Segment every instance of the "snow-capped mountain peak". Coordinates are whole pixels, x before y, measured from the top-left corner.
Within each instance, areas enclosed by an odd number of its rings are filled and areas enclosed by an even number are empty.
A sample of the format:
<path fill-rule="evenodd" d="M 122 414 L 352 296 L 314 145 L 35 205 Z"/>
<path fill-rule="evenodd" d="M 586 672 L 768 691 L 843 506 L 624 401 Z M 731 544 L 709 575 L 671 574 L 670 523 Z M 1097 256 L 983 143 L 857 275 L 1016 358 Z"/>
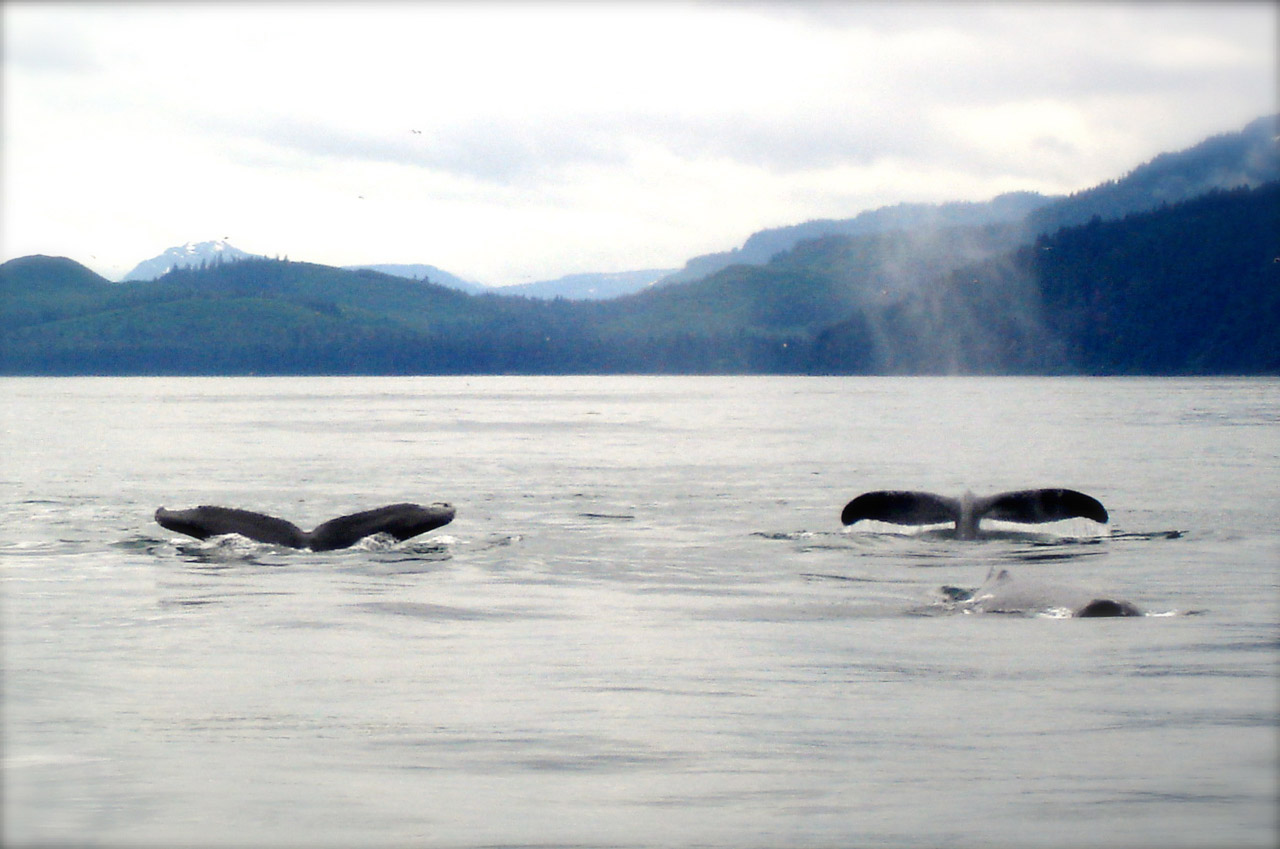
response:
<path fill-rule="evenodd" d="M 159 255 L 140 263 L 121 279 L 126 281 L 135 280 L 153 280 L 176 268 L 197 267 L 203 263 L 224 262 L 256 257 L 235 247 L 223 239 L 209 241 L 184 243 L 183 245 L 169 248 Z"/>

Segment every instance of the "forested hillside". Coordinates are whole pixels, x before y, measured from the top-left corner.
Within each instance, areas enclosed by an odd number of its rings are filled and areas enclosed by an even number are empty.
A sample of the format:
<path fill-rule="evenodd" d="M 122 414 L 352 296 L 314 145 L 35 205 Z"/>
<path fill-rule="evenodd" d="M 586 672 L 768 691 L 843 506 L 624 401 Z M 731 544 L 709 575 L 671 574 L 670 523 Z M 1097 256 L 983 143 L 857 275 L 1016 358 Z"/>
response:
<path fill-rule="evenodd" d="M 1252 191 L 1215 192 L 1158 213 L 1134 216 L 1109 224 L 1094 223 L 1062 231 L 1022 254 L 1038 289 L 1048 330 L 1064 345 L 1064 362 L 1085 373 L 1175 374 L 1218 373 L 1280 373 L 1280 182 Z"/>
<path fill-rule="evenodd" d="M 0 311 L 4 322 L 0 345 L 0 369 L 10 374 L 477 373 L 552 369 L 574 361 L 574 354 L 556 349 L 547 337 L 565 338 L 562 324 L 582 320 L 560 305 L 492 296 L 470 296 L 449 288 L 368 271 L 353 272 L 325 266 L 274 260 L 248 260 L 203 270 L 179 269 L 153 282 L 112 284 L 66 259 L 28 257 L 0 266 Z"/>
<path fill-rule="evenodd" d="M 68 259 L 29 256 L 0 265 L 0 374 L 241 374 L 660 373 L 1063 373 L 1110 374 L 1280 373 L 1280 182 L 1259 188 L 1221 191 L 1116 221 L 1095 220 L 1018 246 L 1007 225 L 835 236 L 804 242 L 762 266 L 733 266 L 698 282 L 663 287 L 606 302 L 551 301 L 463 292 L 383 274 L 277 260 L 248 260 L 205 269 L 181 269 L 154 281 L 114 285 Z"/>
<path fill-rule="evenodd" d="M 1217 189 L 1260 186 L 1280 179 L 1280 155 L 1276 152 L 1280 132 L 1280 116 L 1272 115 L 1256 119 L 1238 132 L 1216 135 L 1186 150 L 1161 154 L 1122 177 L 1055 201 L 1031 212 L 1027 218 L 1028 231 L 1034 235 L 1046 235 L 1064 227 L 1087 223 L 1097 216 L 1105 221 L 1197 197 Z"/>
<path fill-rule="evenodd" d="M 1221 191 L 1150 212 L 1063 229 L 1015 251 L 953 270 L 914 296 L 874 309 L 862 310 L 818 334 L 810 367 L 814 372 L 857 373 L 1244 374 L 1280 374 L 1280 188 L 1280 182 L 1259 188 Z"/>

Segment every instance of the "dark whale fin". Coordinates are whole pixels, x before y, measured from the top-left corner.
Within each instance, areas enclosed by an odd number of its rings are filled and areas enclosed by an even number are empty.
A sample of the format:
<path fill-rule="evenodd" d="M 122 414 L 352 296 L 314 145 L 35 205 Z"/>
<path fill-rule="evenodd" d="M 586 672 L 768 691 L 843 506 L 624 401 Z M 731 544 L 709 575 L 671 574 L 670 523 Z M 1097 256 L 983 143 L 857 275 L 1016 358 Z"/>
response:
<path fill-rule="evenodd" d="M 447 524 L 453 520 L 455 513 L 453 506 L 441 503 L 425 506 L 408 503 L 400 503 L 340 517 L 325 522 L 308 534 L 286 520 L 246 510 L 205 505 L 186 510 L 171 511 L 161 507 L 155 512 L 155 520 L 164 528 L 200 539 L 234 533 L 259 542 L 315 551 L 326 551 L 349 547 L 361 539 L 379 533 L 386 533 L 402 541 Z"/>
<path fill-rule="evenodd" d="M 162 507 L 155 512 L 155 521 L 166 529 L 204 540 L 214 536 L 235 533 L 260 542 L 296 548 L 305 548 L 307 544 L 307 534 L 288 521 L 267 515 L 245 510 L 215 506 L 202 505 L 191 509 L 170 511 Z"/>
<path fill-rule="evenodd" d="M 348 547 L 363 538 L 379 533 L 387 533 L 400 542 L 449 523 L 454 517 L 456 511 L 448 504 L 435 504 L 426 507 L 410 503 L 400 503 L 336 518 L 320 525 L 311 532 L 309 547 L 316 552 Z"/>
<path fill-rule="evenodd" d="M 849 525 L 861 520 L 867 519 L 905 525 L 920 525 L 959 521 L 962 506 L 958 500 L 926 492 L 904 491 L 875 491 L 862 494 L 848 503 L 842 511 L 841 520 L 844 525 Z"/>
<path fill-rule="evenodd" d="M 1100 523 L 1107 523 L 1109 519 L 1106 509 L 1099 501 L 1086 494 L 1071 489 L 1052 488 L 1008 492 L 1002 493 L 983 499 L 977 511 L 982 518 L 1023 523 L 1043 523 L 1075 518 L 1087 518 Z"/>

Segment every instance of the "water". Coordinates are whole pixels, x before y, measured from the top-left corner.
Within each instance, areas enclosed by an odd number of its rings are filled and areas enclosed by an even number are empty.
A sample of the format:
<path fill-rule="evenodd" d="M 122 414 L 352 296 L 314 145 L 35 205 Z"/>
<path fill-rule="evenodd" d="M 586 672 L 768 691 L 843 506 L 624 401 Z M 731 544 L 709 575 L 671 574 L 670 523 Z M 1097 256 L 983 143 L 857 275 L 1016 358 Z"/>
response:
<path fill-rule="evenodd" d="M 1273 846 L 1276 841 L 1280 530 L 1275 507 L 1280 468 L 1280 380 L 622 378 L 218 379 L 11 379 L 3 381 L 3 813 L 4 843 L 233 846 Z M 857 493 L 879 487 L 988 492 L 1031 486 L 1072 486 L 1101 498 L 1113 515 L 1106 529 L 1082 520 L 970 542 L 872 527 L 841 531 L 839 509 Z M 313 555 L 230 539 L 180 540 L 150 521 L 155 507 L 216 503 L 264 510 L 309 527 L 337 514 L 401 500 L 454 502 L 455 523 L 399 546 L 372 539 L 351 550 Z M 977 587 L 994 566 L 1045 592 L 1045 610 L 971 616 L 943 599 L 940 586 Z M 1057 618 L 1050 609 L 1056 585 L 1129 600 L 1156 616 L 1107 620 Z"/>

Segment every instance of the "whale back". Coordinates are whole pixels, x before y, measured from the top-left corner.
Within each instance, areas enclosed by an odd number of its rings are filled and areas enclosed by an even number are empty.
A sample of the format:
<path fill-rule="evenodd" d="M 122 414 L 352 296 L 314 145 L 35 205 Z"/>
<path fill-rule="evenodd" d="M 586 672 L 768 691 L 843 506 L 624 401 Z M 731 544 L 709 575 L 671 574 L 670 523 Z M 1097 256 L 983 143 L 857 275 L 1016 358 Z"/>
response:
<path fill-rule="evenodd" d="M 1128 602 L 1120 600 L 1101 598 L 1093 600 L 1075 612 L 1074 617 L 1081 618 L 1126 617 L 1143 615 L 1140 609 Z"/>
<path fill-rule="evenodd" d="M 1130 602 L 1117 598 L 1095 595 L 1086 587 L 1057 583 L 1023 575 L 1013 576 L 1008 569 L 992 568 L 982 586 L 972 591 L 954 587 L 942 587 L 942 593 L 947 600 L 977 612 L 1032 615 L 1048 611 L 1069 610 L 1072 618 L 1138 617 L 1143 615 L 1142 610 Z"/>

